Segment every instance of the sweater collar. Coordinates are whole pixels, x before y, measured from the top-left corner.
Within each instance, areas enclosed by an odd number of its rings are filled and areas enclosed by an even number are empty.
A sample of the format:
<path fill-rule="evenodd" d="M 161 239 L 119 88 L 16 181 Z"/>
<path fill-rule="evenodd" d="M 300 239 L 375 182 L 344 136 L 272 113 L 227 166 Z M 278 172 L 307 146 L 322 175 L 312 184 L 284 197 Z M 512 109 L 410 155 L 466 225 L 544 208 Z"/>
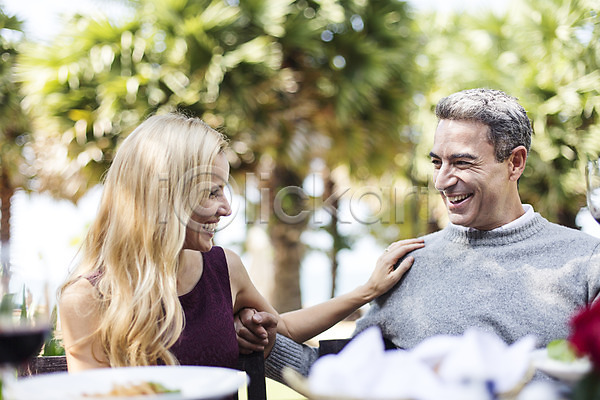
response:
<path fill-rule="evenodd" d="M 512 243 L 521 241 L 539 232 L 547 221 L 539 213 L 535 213 L 531 207 L 531 211 L 526 209 L 526 213 L 516 220 L 499 228 L 489 231 L 484 231 L 468 228 L 450 223 L 444 230 L 446 239 L 458 243 L 468 243 L 472 245 L 499 245 Z M 528 211 L 532 213 L 528 215 Z"/>
<path fill-rule="evenodd" d="M 525 224 L 533 219 L 535 215 L 535 213 L 532 206 L 528 204 L 522 204 L 523 210 L 524 210 L 524 214 L 512 221 L 506 224 L 492 230 L 490 231 L 498 231 L 510 229 L 524 226 Z M 461 229 L 470 232 L 474 232 L 479 231 L 478 229 L 469 227 L 465 227 L 460 225 L 454 225 L 457 229 Z"/>

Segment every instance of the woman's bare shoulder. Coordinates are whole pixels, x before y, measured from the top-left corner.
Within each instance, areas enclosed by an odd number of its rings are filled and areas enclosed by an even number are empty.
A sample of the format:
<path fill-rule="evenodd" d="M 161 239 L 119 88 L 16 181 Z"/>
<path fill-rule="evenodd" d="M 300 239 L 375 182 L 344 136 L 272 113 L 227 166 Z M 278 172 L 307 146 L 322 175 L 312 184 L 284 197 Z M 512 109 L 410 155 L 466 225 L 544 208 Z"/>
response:
<path fill-rule="evenodd" d="M 99 294 L 97 289 L 91 284 L 89 280 L 82 277 L 74 281 L 69 285 L 63 289 L 59 300 L 62 313 L 71 311 L 75 312 L 79 312 L 83 310 L 89 310 L 91 306 L 96 305 L 99 299 Z"/>
<path fill-rule="evenodd" d="M 232 266 L 236 268 L 243 267 L 243 264 L 240 256 L 232 250 L 225 248 L 223 248 L 227 262 L 231 269 Z"/>
<path fill-rule="evenodd" d="M 240 256 L 232 250 L 224 248 L 225 255 L 230 276 L 231 279 L 236 280 L 240 280 L 238 279 L 244 280 L 248 279 L 247 271 L 244 265 Z"/>

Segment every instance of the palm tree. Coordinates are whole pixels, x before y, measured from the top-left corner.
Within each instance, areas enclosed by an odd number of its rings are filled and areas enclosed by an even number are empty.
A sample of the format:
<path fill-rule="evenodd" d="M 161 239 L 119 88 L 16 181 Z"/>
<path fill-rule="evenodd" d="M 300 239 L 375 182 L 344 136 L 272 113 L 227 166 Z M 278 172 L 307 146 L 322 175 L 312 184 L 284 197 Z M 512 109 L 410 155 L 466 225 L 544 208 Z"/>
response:
<path fill-rule="evenodd" d="M 312 160 L 321 159 L 330 170 L 344 163 L 355 177 L 372 177 L 387 171 L 396 154 L 412 147 L 412 142 L 402 129 L 412 105 L 412 85 L 418 82 L 413 62 L 416 46 L 404 2 L 382 0 L 331 2 L 279 0 L 224 1 L 220 0 L 141 0 L 133 3 L 135 17 L 121 24 L 81 16 L 67 25 L 66 31 L 49 47 L 38 45 L 28 49 L 22 59 L 28 103 L 36 105 L 42 126 L 36 132 L 36 144 L 46 151 L 38 153 L 45 170 L 37 172 L 41 188 L 75 200 L 100 178 L 121 138 L 147 114 L 175 108 L 191 111 L 231 137 L 231 161 L 239 177 L 250 171 L 261 178 L 271 211 L 267 225 L 274 248 L 276 266 L 274 303 L 281 312 L 300 307 L 299 269 L 304 250 L 300 237 L 307 225 L 307 219 L 293 218 L 306 209 L 301 198 L 286 189 L 301 186 Z M 66 165 L 56 158 L 56 154 L 67 154 Z"/>
<path fill-rule="evenodd" d="M 27 163 L 23 154 L 23 150 L 28 140 L 29 121 L 21 106 L 20 88 L 15 79 L 15 61 L 21 36 L 21 22 L 13 16 L 8 16 L 0 8 L 0 57 L 2 61 L 0 65 L 0 186 L 1 218 L 0 222 L 1 262 L 2 267 L 10 264 L 11 209 L 11 200 L 17 188 L 26 187 L 27 179 L 26 173 Z"/>
<path fill-rule="evenodd" d="M 276 293 L 273 302 L 282 311 L 300 307 L 299 267 L 304 251 L 301 236 L 308 222 L 306 200 L 292 191 L 285 197 L 286 189 L 301 186 L 309 171 L 311 161 L 320 159 L 329 171 L 346 164 L 353 176 L 364 179 L 380 175 L 388 171 L 397 153 L 410 150 L 412 143 L 403 130 L 412 102 L 413 85 L 419 81 L 414 67 L 415 41 L 411 34 L 411 22 L 404 3 L 382 1 L 335 3 L 333 10 L 322 7 L 316 2 L 296 2 L 285 19 L 282 36 L 278 39 L 282 52 L 281 68 L 272 80 L 270 88 L 260 88 L 255 98 L 263 100 L 242 102 L 245 106 L 254 105 L 240 130 L 256 157 L 261 156 L 257 171 L 268 170 L 269 176 L 261 183 L 270 195 L 269 202 L 272 213 L 268 223 L 270 237 L 274 248 Z M 336 265 L 334 252 L 332 265 Z"/>

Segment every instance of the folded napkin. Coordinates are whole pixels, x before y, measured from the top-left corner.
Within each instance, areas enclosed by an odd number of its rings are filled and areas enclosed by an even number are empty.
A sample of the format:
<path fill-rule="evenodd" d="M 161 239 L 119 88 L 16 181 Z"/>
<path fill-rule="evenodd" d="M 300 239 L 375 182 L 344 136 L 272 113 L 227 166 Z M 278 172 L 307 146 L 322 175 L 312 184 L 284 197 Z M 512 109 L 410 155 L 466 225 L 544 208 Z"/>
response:
<path fill-rule="evenodd" d="M 348 344 L 339 354 L 323 356 L 314 363 L 308 378 L 308 386 L 311 392 L 322 396 L 361 399 L 462 400 L 480 400 L 493 399 L 499 394 L 507 392 L 523 383 L 530 368 L 530 353 L 535 344 L 534 338 L 528 336 L 509 346 L 494 334 L 471 328 L 461 336 L 435 336 L 426 340 L 410 351 L 398 350 L 386 351 L 379 328 L 373 327 L 364 331 Z"/>

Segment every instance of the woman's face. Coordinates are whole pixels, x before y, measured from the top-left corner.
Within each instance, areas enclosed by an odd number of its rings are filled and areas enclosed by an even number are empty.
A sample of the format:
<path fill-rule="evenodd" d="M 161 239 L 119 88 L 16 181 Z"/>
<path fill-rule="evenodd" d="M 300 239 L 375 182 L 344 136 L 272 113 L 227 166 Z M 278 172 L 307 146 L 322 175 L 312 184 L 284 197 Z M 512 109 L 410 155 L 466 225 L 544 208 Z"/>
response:
<path fill-rule="evenodd" d="M 186 228 L 186 236 L 183 248 L 205 252 L 210 251 L 213 245 L 212 240 L 216 231 L 220 218 L 231 214 L 231 209 L 228 201 L 225 195 L 224 189 L 229 179 L 229 164 L 224 153 L 220 153 L 214 162 L 209 196 L 204 203 L 194 210 L 192 217 Z"/>

